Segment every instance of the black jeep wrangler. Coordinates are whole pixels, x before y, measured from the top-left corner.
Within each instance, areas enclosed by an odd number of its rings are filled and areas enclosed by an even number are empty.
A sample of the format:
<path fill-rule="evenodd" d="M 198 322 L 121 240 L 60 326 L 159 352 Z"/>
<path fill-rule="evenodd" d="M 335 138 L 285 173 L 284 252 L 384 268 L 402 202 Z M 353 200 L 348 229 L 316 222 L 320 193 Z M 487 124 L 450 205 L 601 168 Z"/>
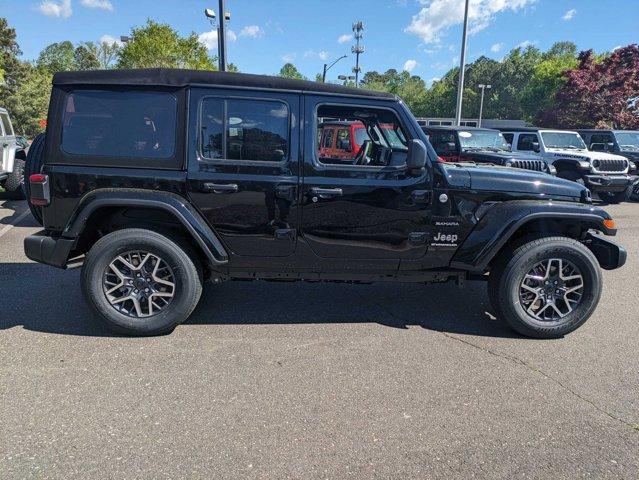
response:
<path fill-rule="evenodd" d="M 589 191 L 582 186 L 544 174 L 523 170 L 440 162 L 420 126 L 403 103 L 395 95 L 317 83 L 243 74 L 159 69 L 131 71 L 71 72 L 55 74 L 46 135 L 36 138 L 28 155 L 28 195 L 33 214 L 42 221 L 44 230 L 24 240 L 28 258 L 60 268 L 83 263 L 81 284 L 88 303 L 109 327 L 126 334 L 149 335 L 169 332 L 187 319 L 198 303 L 204 281 L 267 280 L 432 282 L 485 280 L 496 315 L 524 335 L 548 338 L 566 334 L 586 322 L 598 304 L 602 288 L 601 270 L 621 267 L 626 261 L 626 251 L 600 234 L 615 235 L 615 223 L 605 211 L 592 205 Z M 334 118 L 364 124 L 366 162 L 351 164 L 322 163 L 317 126 Z"/>
<path fill-rule="evenodd" d="M 510 145 L 499 130 L 483 128 L 460 126 L 426 126 L 422 128 L 440 159 L 447 162 L 470 162 L 500 166 L 505 166 L 537 171 L 555 175 L 556 169 L 539 157 L 521 152 L 513 152 Z"/>

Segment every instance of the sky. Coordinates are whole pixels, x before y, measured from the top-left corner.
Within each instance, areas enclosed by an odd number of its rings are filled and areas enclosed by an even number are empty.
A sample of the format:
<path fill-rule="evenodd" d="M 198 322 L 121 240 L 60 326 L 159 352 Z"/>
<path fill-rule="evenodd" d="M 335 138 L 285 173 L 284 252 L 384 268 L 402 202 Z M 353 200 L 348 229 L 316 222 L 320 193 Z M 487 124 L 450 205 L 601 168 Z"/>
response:
<path fill-rule="evenodd" d="M 328 80 L 334 80 L 338 75 L 349 74 L 354 66 L 352 22 L 363 21 L 365 27 L 362 43 L 366 49 L 360 58 L 362 70 L 404 69 L 429 81 L 439 78 L 459 62 L 464 0 L 227 0 L 225 9 L 231 13 L 227 48 L 229 61 L 235 63 L 243 73 L 276 74 L 285 62 L 292 62 L 306 77 L 313 78 L 322 71 L 323 64 L 346 54 L 348 58 L 342 60 L 329 71 Z M 546 50 L 556 41 L 569 40 L 575 42 L 579 49 L 593 49 L 600 52 L 639 41 L 639 0 L 471 0 L 468 62 L 482 55 L 499 60 L 511 49 L 519 45 L 531 44 Z M 196 33 L 214 56 L 217 49 L 216 34 L 202 12 L 208 7 L 217 11 L 218 0 L 0 0 L 0 17 L 6 17 L 10 25 L 16 29 L 24 60 L 36 59 L 40 51 L 50 43 L 69 40 L 75 43 L 86 41 L 112 41 L 129 33 L 132 27 L 143 25 L 148 18 L 170 24 L 182 34 Z"/>

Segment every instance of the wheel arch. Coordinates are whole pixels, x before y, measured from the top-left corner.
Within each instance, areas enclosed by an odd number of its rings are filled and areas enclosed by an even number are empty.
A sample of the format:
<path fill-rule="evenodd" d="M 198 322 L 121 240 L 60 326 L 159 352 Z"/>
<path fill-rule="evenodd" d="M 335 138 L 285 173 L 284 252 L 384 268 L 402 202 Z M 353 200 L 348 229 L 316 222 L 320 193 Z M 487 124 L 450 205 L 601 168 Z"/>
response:
<path fill-rule="evenodd" d="M 210 267 L 226 264 L 229 258 L 226 250 L 216 234 L 209 228 L 204 219 L 188 202 L 185 198 L 173 193 L 128 189 L 99 189 L 91 192 L 84 197 L 72 215 L 62 233 L 62 237 L 75 240 L 74 254 L 84 254 L 103 234 L 123 228 L 145 226 L 151 229 L 165 233 L 181 233 L 184 238 Z"/>
<path fill-rule="evenodd" d="M 476 272 L 484 272 L 490 265 L 508 246 L 524 237 L 534 235 L 559 235 L 583 241 L 590 230 L 600 231 L 607 235 L 615 235 L 617 230 L 609 228 L 603 222 L 612 218 L 602 209 L 584 204 L 566 204 L 547 202 L 512 202 L 518 205 L 510 205 L 506 202 L 495 206 L 482 217 L 455 254 L 450 267 Z"/>

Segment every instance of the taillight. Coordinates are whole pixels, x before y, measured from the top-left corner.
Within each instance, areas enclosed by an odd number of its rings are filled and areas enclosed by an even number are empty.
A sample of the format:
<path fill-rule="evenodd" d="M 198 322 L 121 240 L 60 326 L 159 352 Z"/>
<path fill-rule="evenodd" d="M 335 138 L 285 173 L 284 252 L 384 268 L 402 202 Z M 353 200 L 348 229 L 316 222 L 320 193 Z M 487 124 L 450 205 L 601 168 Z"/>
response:
<path fill-rule="evenodd" d="M 442 163 L 447 163 L 447 160 L 444 158 L 440 156 L 437 157 L 437 162 Z"/>
<path fill-rule="evenodd" d="M 47 174 L 33 174 L 29 177 L 30 187 L 30 198 L 29 200 L 32 205 L 41 206 L 47 206 L 50 202 L 50 188 Z"/>

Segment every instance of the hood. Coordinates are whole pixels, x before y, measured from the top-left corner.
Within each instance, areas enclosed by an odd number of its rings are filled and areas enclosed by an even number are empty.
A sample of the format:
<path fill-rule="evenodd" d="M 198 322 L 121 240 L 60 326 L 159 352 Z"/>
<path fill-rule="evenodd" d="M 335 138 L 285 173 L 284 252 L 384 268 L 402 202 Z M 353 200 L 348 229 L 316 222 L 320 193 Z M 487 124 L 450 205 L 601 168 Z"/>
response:
<path fill-rule="evenodd" d="M 538 161 L 540 160 L 539 156 L 532 155 L 518 152 L 511 152 L 503 151 L 497 152 L 485 150 L 479 151 L 464 151 L 463 153 L 464 157 L 470 157 L 471 159 L 475 159 L 483 161 L 491 161 L 500 164 L 504 164 L 510 160 L 519 160 Z"/>
<path fill-rule="evenodd" d="M 603 152 L 584 150 L 558 149 L 553 148 L 548 150 L 548 152 L 551 156 L 559 158 L 570 158 L 587 161 L 594 160 L 623 160 L 626 158 L 620 155 Z"/>
<path fill-rule="evenodd" d="M 618 154 L 626 158 L 635 162 L 639 161 L 639 151 L 622 151 Z"/>
<path fill-rule="evenodd" d="M 590 198 L 590 194 L 587 188 L 575 182 L 558 178 L 548 174 L 532 171 L 507 167 L 479 166 L 464 164 L 442 164 L 449 178 L 460 184 L 455 186 L 463 186 L 473 190 L 508 193 L 529 194 L 535 198 L 541 197 L 545 198 L 578 201 Z M 452 171 L 452 169 L 463 170 L 465 174 L 460 171 Z M 463 184 L 459 181 L 465 176 Z"/>

